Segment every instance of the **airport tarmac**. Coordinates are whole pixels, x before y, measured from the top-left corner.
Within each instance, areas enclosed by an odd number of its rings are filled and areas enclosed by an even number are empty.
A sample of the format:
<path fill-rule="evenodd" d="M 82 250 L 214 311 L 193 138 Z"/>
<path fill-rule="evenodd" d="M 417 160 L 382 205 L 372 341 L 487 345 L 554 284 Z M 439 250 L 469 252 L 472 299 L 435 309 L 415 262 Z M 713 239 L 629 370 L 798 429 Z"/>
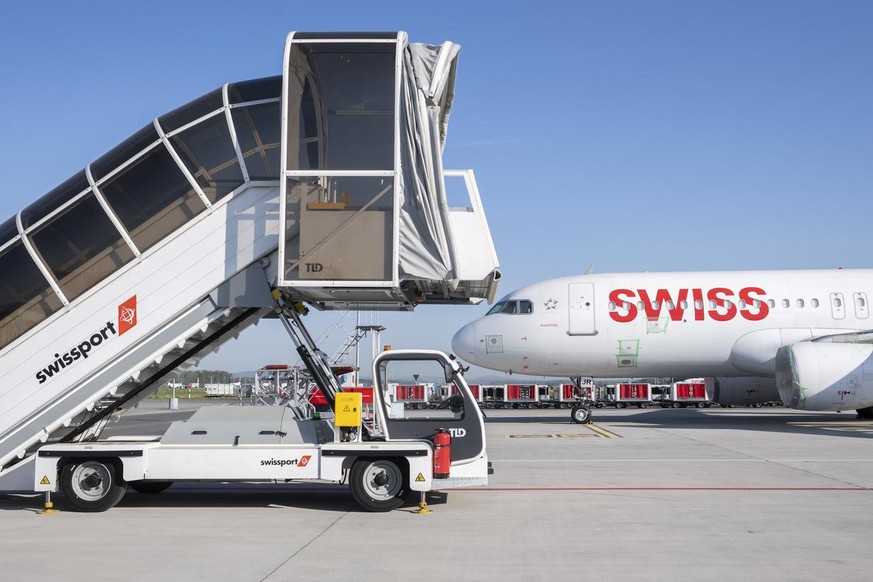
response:
<path fill-rule="evenodd" d="M 0 580 L 96 579 L 159 580 L 182 577 L 186 580 L 527 580 L 859 580 L 873 571 L 873 551 L 867 546 L 873 527 L 873 421 L 854 420 L 854 413 L 806 413 L 783 408 L 683 409 L 595 410 L 593 425 L 570 425 L 567 410 L 487 410 L 488 451 L 495 469 L 488 488 L 450 491 L 445 503 L 431 505 L 431 515 L 416 515 L 410 507 L 379 515 L 359 510 L 344 486 L 179 483 L 159 496 L 128 493 L 118 506 L 105 513 L 38 515 L 42 497 L 0 494 Z M 149 401 L 111 429 L 118 434 L 162 429 L 169 418 L 184 418 L 195 401 L 183 401 L 180 412 L 165 411 L 167 401 Z"/>

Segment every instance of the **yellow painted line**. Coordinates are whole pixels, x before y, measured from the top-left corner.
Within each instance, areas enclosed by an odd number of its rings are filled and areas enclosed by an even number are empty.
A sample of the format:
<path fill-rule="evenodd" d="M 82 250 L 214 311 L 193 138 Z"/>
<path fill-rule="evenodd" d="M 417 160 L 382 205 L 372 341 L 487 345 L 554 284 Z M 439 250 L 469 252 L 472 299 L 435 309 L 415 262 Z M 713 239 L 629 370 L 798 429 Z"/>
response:
<path fill-rule="evenodd" d="M 621 438 L 620 436 L 605 429 L 599 427 L 593 424 L 586 424 L 584 426 L 598 434 L 604 437 L 609 438 Z"/>
<path fill-rule="evenodd" d="M 549 434 L 522 434 L 520 435 L 507 435 L 507 438 L 523 438 L 528 439 L 549 438 L 553 438 L 553 435 Z"/>

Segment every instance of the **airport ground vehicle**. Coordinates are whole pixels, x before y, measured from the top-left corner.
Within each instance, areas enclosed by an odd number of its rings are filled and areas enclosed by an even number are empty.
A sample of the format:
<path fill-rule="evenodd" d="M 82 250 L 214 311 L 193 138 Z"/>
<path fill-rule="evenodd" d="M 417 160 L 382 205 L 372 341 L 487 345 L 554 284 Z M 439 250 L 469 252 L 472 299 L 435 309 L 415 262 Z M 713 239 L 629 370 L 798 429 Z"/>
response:
<path fill-rule="evenodd" d="M 437 46 L 411 43 L 400 33 L 292 33 L 286 40 L 281 76 L 227 84 L 158 118 L 0 226 L 0 446 L 0 490 L 52 490 L 58 482 L 52 474 L 35 475 L 39 454 L 53 446 L 113 449 L 99 439 L 108 421 L 132 408 L 161 385 L 264 318 L 278 315 L 311 371 L 323 362 L 311 337 L 289 319 L 308 307 L 319 309 L 412 311 L 418 305 L 474 304 L 493 299 L 501 273 L 472 171 L 443 170 L 440 163 L 454 91 L 459 46 L 449 43 Z M 115 475 L 115 466 L 92 460 L 61 479 L 95 488 Z M 414 439 L 419 452 L 427 445 L 413 423 L 398 422 L 392 430 L 381 425 L 391 439 Z M 448 208 L 445 183 L 452 181 L 468 191 L 470 207 Z M 121 461 L 121 476 L 137 482 L 134 466 Z M 271 418 L 272 431 L 285 433 L 285 421 Z M 213 424 L 220 433 L 235 420 L 220 418 Z M 389 469 L 364 472 L 381 483 Z M 331 372 L 322 370 L 323 383 L 333 382 Z M 310 420 L 298 409 L 294 420 Z M 169 452 L 158 443 L 145 448 Z M 302 443 L 322 442 L 304 435 Z"/>
<path fill-rule="evenodd" d="M 707 379 L 701 378 L 696 379 L 691 379 L 678 382 L 673 382 L 669 387 L 669 398 L 662 400 L 660 404 L 663 407 L 683 408 L 692 406 L 699 408 L 709 407 L 712 403 L 709 395 L 713 392 L 707 384 Z M 709 378 L 709 384 L 711 387 L 713 379 Z"/>
<path fill-rule="evenodd" d="M 441 352 L 404 350 L 381 353 L 374 362 L 376 385 L 372 391 L 375 416 L 369 423 L 363 422 L 361 392 L 337 392 L 323 373 L 319 383 L 336 413 L 310 415 L 303 401 L 290 406 L 202 407 L 189 420 L 175 422 L 160 439 L 53 444 L 42 447 L 37 454 L 35 473 L 39 475 L 36 490 L 52 491 L 59 486 L 68 501 L 81 511 L 103 511 L 120 502 L 127 485 L 142 492 L 158 492 L 176 481 L 225 481 L 282 482 L 313 480 L 348 483 L 355 500 L 368 511 L 393 510 L 411 496 L 439 487 L 486 485 L 488 472 L 483 418 L 461 374 L 458 364 Z M 422 416 L 397 416 L 382 397 L 387 391 L 384 382 L 394 367 L 410 365 L 441 371 L 456 390 L 449 409 Z M 452 434 L 451 466 L 445 479 L 434 479 L 434 444 L 431 439 L 443 428 Z"/>

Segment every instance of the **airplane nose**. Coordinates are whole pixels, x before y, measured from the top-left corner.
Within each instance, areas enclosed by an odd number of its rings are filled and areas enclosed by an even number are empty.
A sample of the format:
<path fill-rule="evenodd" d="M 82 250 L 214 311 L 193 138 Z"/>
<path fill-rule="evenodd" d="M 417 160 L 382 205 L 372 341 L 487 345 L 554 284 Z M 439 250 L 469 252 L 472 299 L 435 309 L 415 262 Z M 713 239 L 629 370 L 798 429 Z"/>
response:
<path fill-rule="evenodd" d="M 457 356 L 470 363 L 475 363 L 476 336 L 475 329 L 475 321 L 461 328 L 454 336 L 452 340 L 452 350 Z"/>

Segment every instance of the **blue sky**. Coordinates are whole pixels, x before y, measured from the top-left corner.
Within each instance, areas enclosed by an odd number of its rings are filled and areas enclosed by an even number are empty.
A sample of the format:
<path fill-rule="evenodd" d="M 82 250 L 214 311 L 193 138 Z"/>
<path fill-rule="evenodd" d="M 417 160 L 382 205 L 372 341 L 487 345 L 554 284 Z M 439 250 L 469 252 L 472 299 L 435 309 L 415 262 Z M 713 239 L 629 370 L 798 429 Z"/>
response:
<path fill-rule="evenodd" d="M 413 42 L 457 41 L 462 49 L 445 166 L 475 169 L 504 275 L 500 295 L 537 280 L 583 272 L 592 264 L 597 272 L 869 267 L 873 206 L 873 2 L 621 2 L 344 2 L 95 2 L 3 3 L 0 7 L 0 77 L 0 170 L 5 180 L 0 196 L 0 219 L 9 217 L 158 116 L 227 82 L 279 74 L 284 37 L 291 30 L 406 30 Z M 488 309 L 483 307 L 422 307 L 412 314 L 383 314 L 369 320 L 387 326 L 382 343 L 449 350 L 453 332 Z M 291 346 L 277 322 L 266 322 L 202 362 L 207 367 L 246 371 L 264 363 L 292 362 Z M 315 333 L 339 321 L 338 314 L 318 314 L 310 323 Z"/>

